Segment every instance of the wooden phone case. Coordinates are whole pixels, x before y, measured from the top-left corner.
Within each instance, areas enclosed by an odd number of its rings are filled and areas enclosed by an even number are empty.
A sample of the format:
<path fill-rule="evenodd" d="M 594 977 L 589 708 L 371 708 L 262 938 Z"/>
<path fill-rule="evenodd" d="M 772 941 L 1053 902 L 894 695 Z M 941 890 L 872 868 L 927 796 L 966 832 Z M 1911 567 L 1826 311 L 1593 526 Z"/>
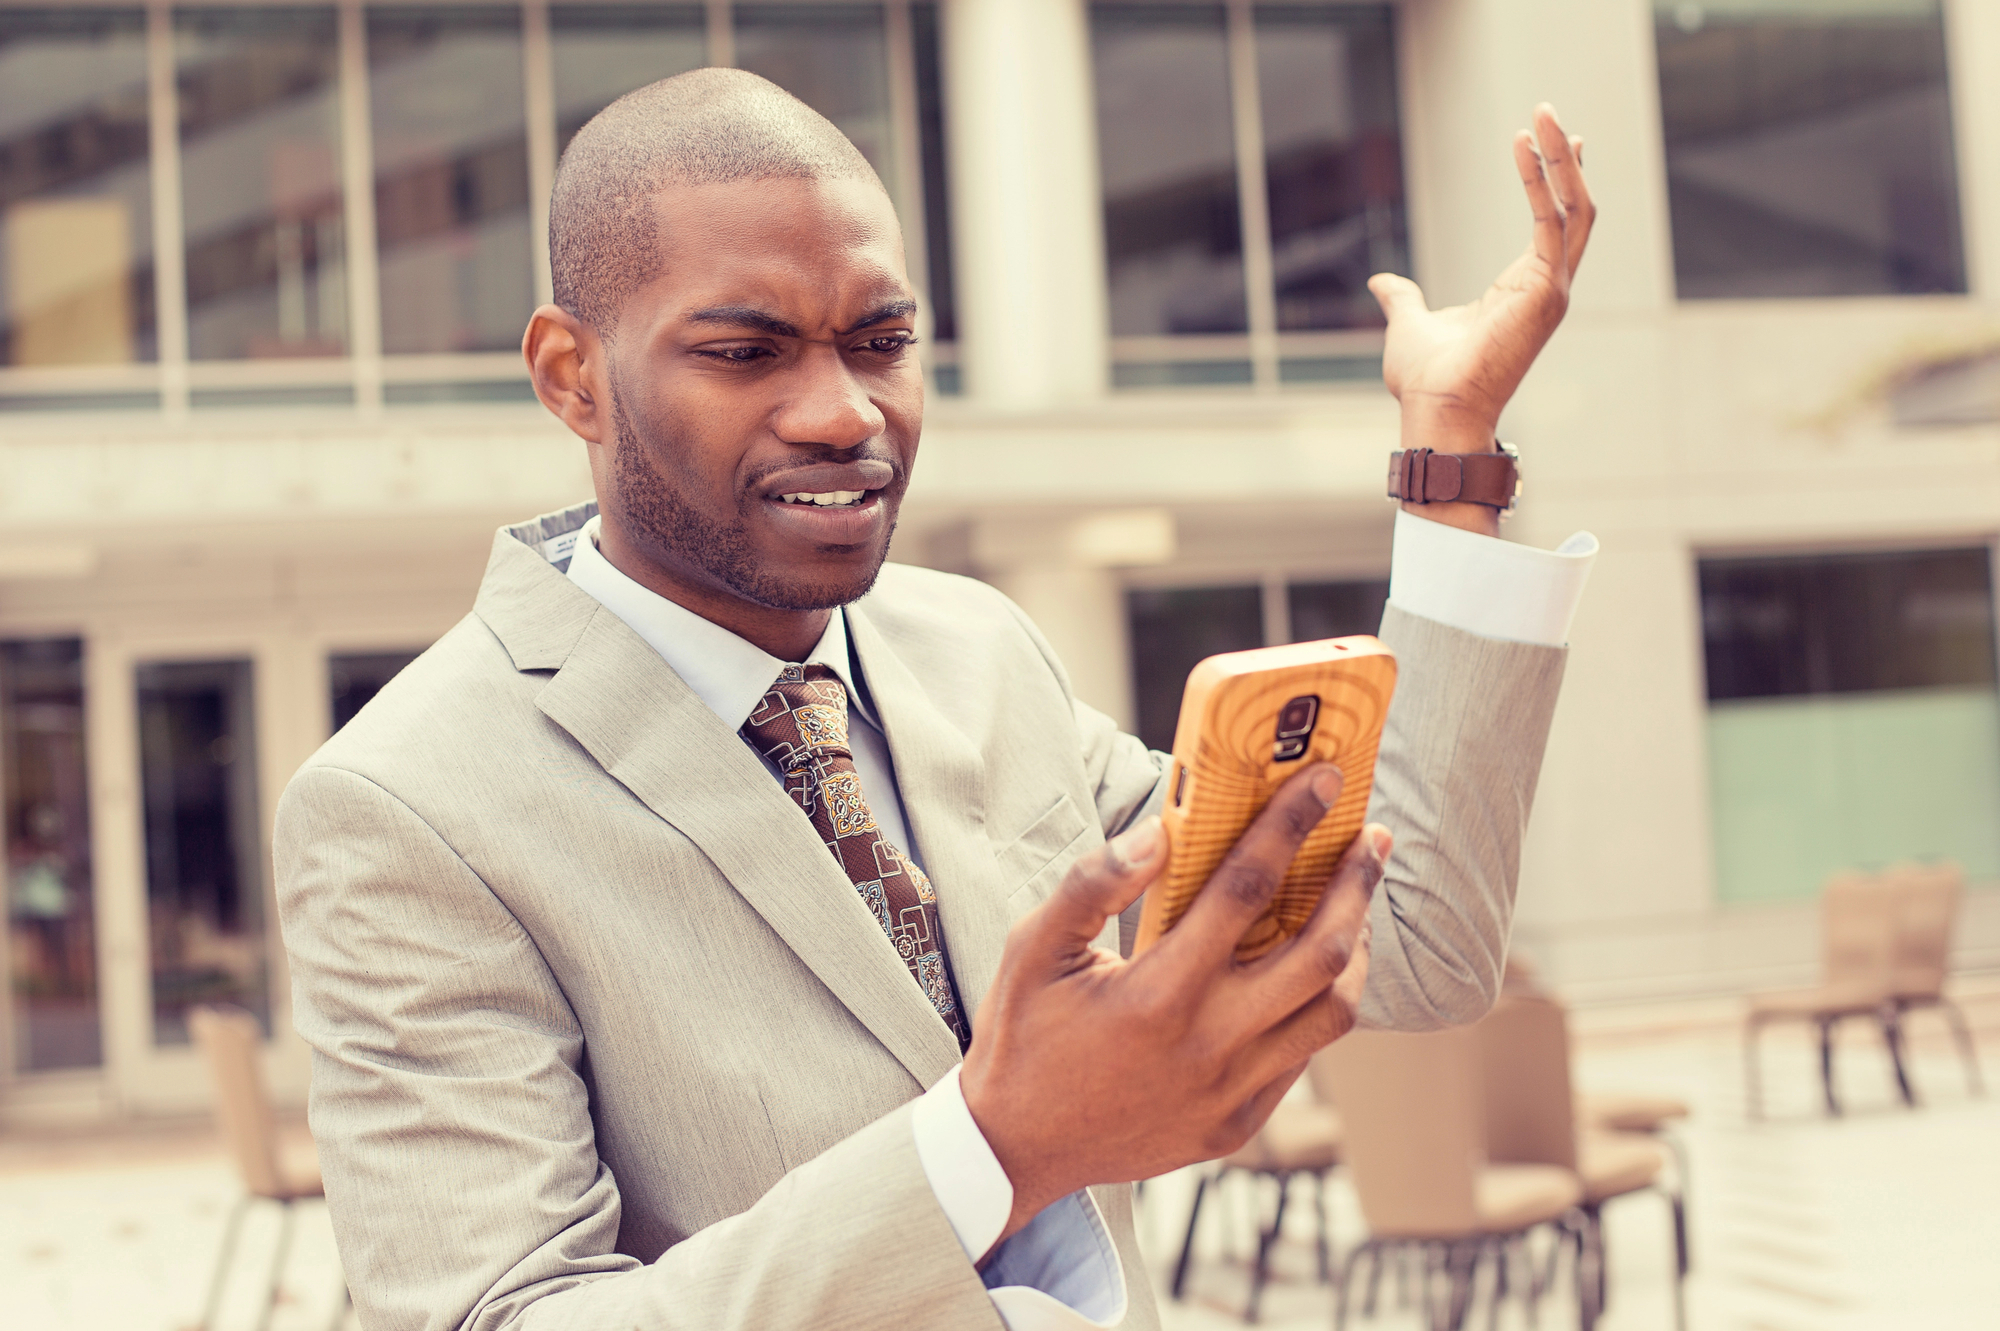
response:
<path fill-rule="evenodd" d="M 1266 912 L 1246 932 L 1236 951 L 1240 960 L 1258 957 L 1304 927 L 1335 864 L 1364 824 L 1380 737 L 1396 679 L 1395 654 L 1377 638 L 1363 635 L 1216 655 L 1201 661 L 1188 678 L 1176 732 L 1167 806 L 1162 815 L 1170 853 L 1166 875 L 1147 892 L 1134 951 L 1143 951 L 1174 926 L 1239 837 L 1286 779 L 1310 764 L 1331 761 L 1341 769 L 1345 781 L 1337 802 L 1303 844 Z M 1276 755 L 1280 711 L 1294 698 L 1311 695 L 1318 698 L 1317 718 L 1298 758 L 1280 761 Z"/>

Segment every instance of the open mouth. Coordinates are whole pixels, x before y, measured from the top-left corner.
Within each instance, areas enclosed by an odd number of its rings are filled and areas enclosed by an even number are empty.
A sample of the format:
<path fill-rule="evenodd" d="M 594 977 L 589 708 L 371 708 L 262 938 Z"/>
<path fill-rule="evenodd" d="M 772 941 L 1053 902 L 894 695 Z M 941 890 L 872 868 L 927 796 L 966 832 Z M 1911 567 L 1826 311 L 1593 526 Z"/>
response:
<path fill-rule="evenodd" d="M 781 503 L 824 508 L 848 508 L 861 506 L 875 493 L 870 490 L 842 490 L 822 492 L 793 492 L 776 496 Z"/>

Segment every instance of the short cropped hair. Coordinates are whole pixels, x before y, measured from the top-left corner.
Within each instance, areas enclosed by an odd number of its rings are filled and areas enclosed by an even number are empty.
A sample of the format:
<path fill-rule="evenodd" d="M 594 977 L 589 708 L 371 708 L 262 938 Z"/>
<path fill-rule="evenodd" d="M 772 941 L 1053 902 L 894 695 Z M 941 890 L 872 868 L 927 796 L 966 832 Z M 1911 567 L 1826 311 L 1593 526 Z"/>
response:
<path fill-rule="evenodd" d="M 654 275 L 660 238 L 653 196 L 666 187 L 778 178 L 881 180 L 863 155 L 831 122 L 778 86 L 747 71 L 705 67 L 650 84 L 612 102 L 580 129 L 561 157 L 551 194 L 549 235 L 555 303 L 605 336 L 614 332 L 618 312 L 633 289 Z"/>

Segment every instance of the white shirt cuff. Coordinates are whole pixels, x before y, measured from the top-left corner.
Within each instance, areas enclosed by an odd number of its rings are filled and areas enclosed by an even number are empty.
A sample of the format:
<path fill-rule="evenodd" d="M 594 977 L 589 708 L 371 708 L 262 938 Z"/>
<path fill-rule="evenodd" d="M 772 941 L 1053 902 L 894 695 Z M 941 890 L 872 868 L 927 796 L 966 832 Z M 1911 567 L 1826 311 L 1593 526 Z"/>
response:
<path fill-rule="evenodd" d="M 1589 532 L 1576 532 L 1551 552 L 1467 531 L 1399 510 L 1394 530 L 1389 600 L 1405 612 L 1485 637 L 1544 646 L 1563 646 L 1599 545 Z"/>
<path fill-rule="evenodd" d="M 1122 1264 L 1092 1197 L 1082 1190 L 1050 1206 L 994 1253 L 983 1274 L 997 1312 L 1011 1331 L 1073 1331 L 1114 1326 L 1123 1319 L 1127 1301 Z M 918 1157 L 935 1196 L 969 1261 L 977 1264 L 1003 1232 L 1013 1204 L 1013 1187 L 967 1108 L 956 1066 L 917 1101 L 911 1115 Z"/>

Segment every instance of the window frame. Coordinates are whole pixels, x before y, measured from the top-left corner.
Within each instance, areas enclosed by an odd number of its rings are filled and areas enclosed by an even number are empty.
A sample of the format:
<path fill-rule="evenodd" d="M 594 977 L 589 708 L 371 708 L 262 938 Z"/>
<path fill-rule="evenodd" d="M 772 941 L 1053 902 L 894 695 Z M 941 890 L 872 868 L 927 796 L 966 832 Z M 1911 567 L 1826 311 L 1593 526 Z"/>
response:
<path fill-rule="evenodd" d="M 515 353 L 385 354 L 382 345 L 374 164 L 366 30 L 367 0 L 202 0 L 181 6 L 165 1 L 0 0 L 0 10 L 143 9 L 146 16 L 152 242 L 158 355 L 154 361 L 106 365 L 0 367 L 0 415 L 88 408 L 141 418 L 150 413 L 177 423 L 234 393 L 247 405 L 311 405 L 324 409 L 326 394 L 352 394 L 351 410 L 364 420 L 378 419 L 399 394 L 420 402 L 425 390 L 479 390 L 503 396 L 526 389 L 526 369 Z M 335 12 L 349 344 L 345 356 L 194 361 L 189 354 L 184 217 L 173 17 L 182 8 L 313 8 Z M 929 246 L 949 240 L 929 236 L 912 6 L 948 0 L 866 0 L 883 12 L 892 149 L 886 184 L 900 216 L 916 221 L 904 231 L 912 283 L 928 310 Z M 558 126 L 549 13 L 566 0 L 507 0 L 520 8 L 530 200 L 531 288 L 536 302 L 549 301 L 552 289 L 547 242 L 548 203 L 556 166 Z M 734 7 L 757 0 L 703 0 L 710 65 L 734 65 Z M 955 384 L 956 346 L 926 342 L 925 366 L 934 383 Z M 648 0 L 572 0 L 576 3 L 649 8 Z M 423 0 L 438 7 L 489 6 L 493 0 Z M 854 0 L 785 0 L 801 6 L 851 5 Z"/>
<path fill-rule="evenodd" d="M 1271 235 L 1255 13 L 1259 9 L 1388 9 L 1397 59 L 1396 80 L 1399 147 L 1407 117 L 1401 63 L 1401 0 L 1164 0 L 1168 4 L 1223 8 L 1245 297 L 1247 332 L 1237 334 L 1111 336 L 1109 376 L 1115 392 L 1161 386 L 1216 386 L 1242 384 L 1261 394 L 1288 388 L 1324 389 L 1332 384 L 1378 385 L 1386 332 L 1379 329 L 1284 331 L 1279 330 L 1274 251 Z M 1288 366 L 1326 362 L 1334 372 L 1323 378 L 1287 372 Z M 1128 0 L 1090 0 L 1090 8 L 1114 8 Z M 1249 378 L 1204 377 L 1229 367 Z M 1414 222 L 1405 206 L 1406 232 Z M 1129 0 L 1133 3 L 1161 4 L 1163 0 Z M 1414 271 L 1414 239 L 1409 262 Z M 1406 147 L 1403 174 L 1408 180 Z"/>

